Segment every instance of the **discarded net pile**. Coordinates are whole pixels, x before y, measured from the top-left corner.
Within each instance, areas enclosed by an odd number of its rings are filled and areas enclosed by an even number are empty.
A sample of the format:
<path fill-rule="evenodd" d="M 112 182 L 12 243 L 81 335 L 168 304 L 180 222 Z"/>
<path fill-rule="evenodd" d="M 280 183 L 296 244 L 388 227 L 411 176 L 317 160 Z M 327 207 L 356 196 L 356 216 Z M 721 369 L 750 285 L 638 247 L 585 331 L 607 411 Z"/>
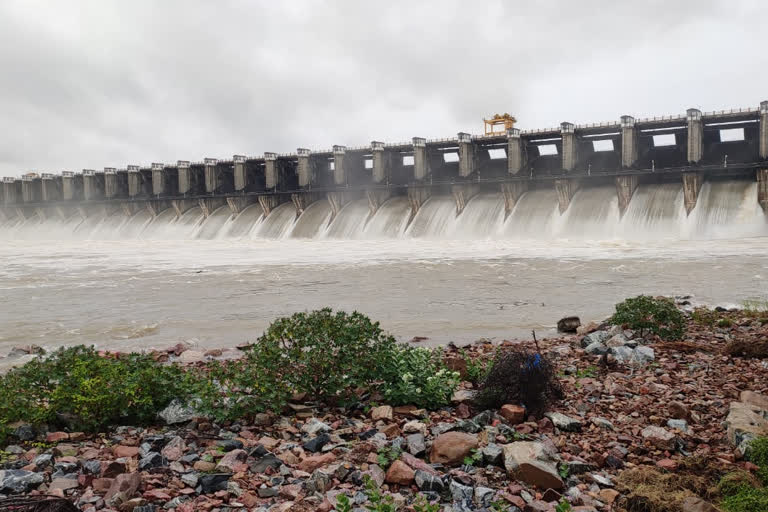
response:
<path fill-rule="evenodd" d="M 65 499 L 52 496 L 33 496 L 29 497 L 16 497 L 0 499 L 0 512 L 80 512 L 77 508 Z"/>

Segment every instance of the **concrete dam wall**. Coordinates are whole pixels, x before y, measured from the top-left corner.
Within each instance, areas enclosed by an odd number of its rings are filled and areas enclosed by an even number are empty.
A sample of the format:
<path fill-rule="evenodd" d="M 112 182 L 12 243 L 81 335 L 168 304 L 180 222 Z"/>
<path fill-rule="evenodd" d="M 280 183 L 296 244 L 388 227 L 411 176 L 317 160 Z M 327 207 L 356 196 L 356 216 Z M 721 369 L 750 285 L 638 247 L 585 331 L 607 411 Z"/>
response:
<path fill-rule="evenodd" d="M 522 193 L 511 210 L 506 211 L 504 194 L 481 189 L 466 201 L 461 211 L 457 211 L 457 198 L 453 195 L 432 195 L 422 203 L 415 213 L 407 195 L 392 196 L 372 211 L 367 198 L 354 199 L 345 203 L 334 216 L 332 202 L 322 197 L 310 203 L 299 214 L 293 202 L 283 202 L 266 212 L 260 203 L 253 203 L 236 212 L 225 203 L 206 213 L 203 207 L 195 205 L 180 213 L 170 206 L 154 214 L 150 209 L 105 209 L 101 204 L 68 209 L 60 208 L 54 216 L 33 215 L 8 218 L 0 222 L 0 240 L 41 239 L 121 240 L 246 239 L 423 239 L 499 239 L 650 240 L 712 239 L 768 236 L 768 220 L 757 199 L 757 182 L 745 179 L 704 181 L 699 192 L 696 208 L 689 213 L 686 209 L 683 183 L 640 183 L 622 215 L 616 188 L 609 183 L 582 186 L 574 192 L 567 209 L 561 213 L 558 192 L 552 187 L 535 187 Z"/>

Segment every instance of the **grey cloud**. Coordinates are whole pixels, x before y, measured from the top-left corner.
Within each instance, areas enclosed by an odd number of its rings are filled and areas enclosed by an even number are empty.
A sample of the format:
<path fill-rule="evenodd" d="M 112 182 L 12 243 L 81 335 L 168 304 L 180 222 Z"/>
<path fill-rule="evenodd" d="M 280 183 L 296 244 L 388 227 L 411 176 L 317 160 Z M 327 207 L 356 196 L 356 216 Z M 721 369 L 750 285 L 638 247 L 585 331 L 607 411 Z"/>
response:
<path fill-rule="evenodd" d="M 407 140 L 414 135 L 435 137 L 482 130 L 481 118 L 496 112 L 514 112 L 523 127 L 555 126 L 561 121 L 590 122 L 614 119 L 622 114 L 651 115 L 677 113 L 690 106 L 712 109 L 755 105 L 764 98 L 765 60 L 760 49 L 760 23 L 768 9 L 756 1 L 538 2 L 487 1 L 474 4 L 456 1 L 390 2 L 337 1 L 252 2 L 71 0 L 62 2 L 12 1 L 0 3 L 0 175 L 17 175 L 32 169 L 52 171 L 187 159 L 292 151 L 297 147 L 327 148 L 334 144 L 364 144 L 372 140 Z"/>

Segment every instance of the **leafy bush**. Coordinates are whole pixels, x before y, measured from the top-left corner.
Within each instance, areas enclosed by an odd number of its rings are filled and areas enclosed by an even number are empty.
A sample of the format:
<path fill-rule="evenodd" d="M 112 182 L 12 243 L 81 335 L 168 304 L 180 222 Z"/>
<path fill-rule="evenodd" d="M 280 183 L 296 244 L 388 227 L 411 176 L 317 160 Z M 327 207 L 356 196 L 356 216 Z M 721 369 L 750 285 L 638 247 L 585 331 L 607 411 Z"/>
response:
<path fill-rule="evenodd" d="M 424 348 L 401 345 L 396 345 L 386 355 L 381 375 L 382 385 L 382 392 L 387 402 L 393 405 L 411 405 L 432 409 L 448 404 L 459 383 L 459 374 L 446 369 L 441 358 L 441 351 Z"/>
<path fill-rule="evenodd" d="M 758 466 L 757 476 L 764 485 L 768 485 L 768 437 L 758 437 L 750 443 L 749 448 L 746 454 L 749 461 Z"/>
<path fill-rule="evenodd" d="M 163 365 L 156 362 L 148 355 L 137 354 L 101 356 L 91 347 L 77 346 L 59 350 L 46 357 L 36 359 L 19 368 L 13 369 L 0 378 L 0 426 L 19 421 L 56 426 L 68 426 L 76 430 L 94 431 L 120 423 L 145 424 L 154 420 L 157 414 L 175 398 L 187 399 L 192 391 L 194 377 L 175 365 Z"/>
<path fill-rule="evenodd" d="M 476 400 L 481 409 L 496 409 L 505 404 L 522 404 L 533 414 L 543 413 L 556 400 L 562 399 L 563 393 L 560 384 L 556 377 L 554 365 L 546 356 L 534 351 L 520 348 L 498 352 L 487 375 L 480 385 L 478 396 Z"/>
<path fill-rule="evenodd" d="M 657 335 L 666 340 L 676 340 L 681 338 L 684 333 L 685 319 L 682 313 L 668 297 L 657 298 L 641 295 L 636 297 L 627 299 L 623 302 L 616 305 L 616 313 L 612 316 L 611 321 L 614 325 L 627 325 L 630 329 L 638 330 L 642 337 L 649 332 Z"/>
<path fill-rule="evenodd" d="M 487 374 L 490 368 L 489 361 L 479 358 L 473 358 L 467 354 L 465 350 L 461 349 L 460 354 L 466 365 L 466 373 L 467 379 L 474 384 L 481 382 Z"/>
<path fill-rule="evenodd" d="M 743 486 L 738 489 L 734 494 L 725 497 L 722 503 L 722 508 L 728 512 L 749 512 L 764 511 L 768 510 L 768 489 L 764 488 L 758 488 Z"/>

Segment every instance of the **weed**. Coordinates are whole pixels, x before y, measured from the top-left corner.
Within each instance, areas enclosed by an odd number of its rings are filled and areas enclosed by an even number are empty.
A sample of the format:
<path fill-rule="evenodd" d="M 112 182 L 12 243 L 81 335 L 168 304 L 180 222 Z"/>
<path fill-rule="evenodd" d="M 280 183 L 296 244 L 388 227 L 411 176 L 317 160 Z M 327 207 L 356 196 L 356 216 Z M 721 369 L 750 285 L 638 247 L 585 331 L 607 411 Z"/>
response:
<path fill-rule="evenodd" d="M 351 512 L 353 508 L 348 496 L 342 493 L 337 496 L 337 504 L 335 508 L 336 512 Z"/>
<path fill-rule="evenodd" d="M 612 316 L 611 321 L 614 325 L 626 325 L 631 329 L 639 331 L 640 337 L 650 332 L 666 340 L 676 340 L 682 338 L 684 331 L 685 319 L 682 313 L 676 306 L 673 300 L 665 297 L 657 298 L 642 295 L 626 300 L 616 305 L 616 313 Z"/>
<path fill-rule="evenodd" d="M 566 464 L 560 464 L 558 468 L 558 472 L 560 476 L 564 479 L 568 478 L 570 470 L 569 466 Z"/>
<path fill-rule="evenodd" d="M 402 453 L 402 449 L 398 447 L 391 447 L 387 447 L 379 449 L 377 453 L 377 460 L 379 465 L 386 470 L 392 463 L 398 459 Z"/>
<path fill-rule="evenodd" d="M 733 321 L 729 318 L 722 318 L 717 321 L 717 326 L 723 328 L 729 328 L 733 326 Z"/>
<path fill-rule="evenodd" d="M 560 502 L 559 502 L 555 508 L 555 512 L 570 512 L 572 509 L 570 504 L 565 498 L 561 498 Z"/>
<path fill-rule="evenodd" d="M 366 509 L 371 512 L 394 512 L 396 510 L 392 496 L 383 496 L 379 490 L 376 484 L 369 475 L 365 475 L 364 478 L 365 493 L 371 505 L 366 505 Z"/>
<path fill-rule="evenodd" d="M 440 504 L 438 503 L 430 504 L 426 498 L 420 494 L 413 504 L 414 512 L 440 512 Z"/>
<path fill-rule="evenodd" d="M 464 465 L 473 466 L 478 465 L 483 461 L 483 456 L 481 451 L 476 449 L 472 449 L 469 456 L 464 457 L 463 462 Z"/>
<path fill-rule="evenodd" d="M 459 352 L 466 364 L 467 379 L 474 384 L 477 384 L 484 379 L 490 369 L 490 363 L 479 358 L 473 358 L 468 355 L 464 349 Z"/>

